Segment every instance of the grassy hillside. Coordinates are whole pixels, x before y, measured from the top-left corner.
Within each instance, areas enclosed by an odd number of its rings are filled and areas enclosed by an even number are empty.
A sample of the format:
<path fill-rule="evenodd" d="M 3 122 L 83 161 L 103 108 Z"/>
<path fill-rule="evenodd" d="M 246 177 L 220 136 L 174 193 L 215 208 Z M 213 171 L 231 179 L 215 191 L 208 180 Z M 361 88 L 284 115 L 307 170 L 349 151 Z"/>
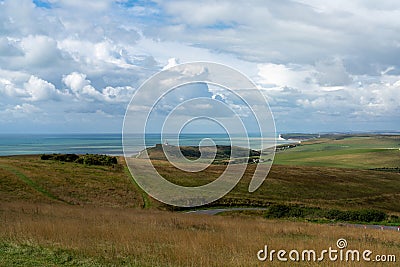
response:
<path fill-rule="evenodd" d="M 393 137 L 373 139 L 366 145 L 366 139 L 357 137 L 338 140 L 313 140 L 312 143 L 277 153 L 277 161 L 284 165 L 274 164 L 264 184 L 254 193 L 248 193 L 248 186 L 257 164 L 249 164 L 244 176 L 236 187 L 226 196 L 212 204 L 212 206 L 267 206 L 272 203 L 294 203 L 329 208 L 350 209 L 373 208 L 396 214 L 400 214 L 400 173 L 367 170 L 374 167 L 395 167 L 400 158 L 386 153 L 400 153 L 400 151 L 392 149 L 382 149 L 382 147 L 392 148 L 399 141 Z M 76 163 L 40 160 L 40 156 L 17 156 L 13 157 L 0 157 L 0 201 L 28 200 L 39 203 L 59 203 L 121 207 L 165 206 L 151 199 L 137 187 L 124 167 L 123 158 L 119 158 L 120 164 L 113 166 L 89 166 Z M 219 177 L 225 169 L 225 165 L 211 165 L 203 172 L 193 173 L 181 171 L 164 160 L 152 160 L 155 167 L 166 179 L 177 184 L 188 186 L 197 186 L 209 183 Z M 361 167 L 357 169 L 315 166 L 324 163 L 327 157 L 333 157 L 331 165 L 339 165 L 340 158 L 351 157 L 350 163 Z M 380 156 L 373 159 L 364 151 L 374 149 Z M 366 160 L 356 160 L 355 155 L 364 155 Z M 354 155 L 349 152 L 363 151 Z M 392 162 L 385 165 L 381 162 Z M 366 164 L 369 160 L 374 164 Z M 291 163 L 299 165 L 287 165 Z"/>
<path fill-rule="evenodd" d="M 150 198 L 136 186 L 125 166 L 123 158 L 118 158 L 118 164 L 110 166 L 92 166 L 71 162 L 43 160 L 38 156 L 0 157 L 0 266 L 258 266 L 257 252 L 266 245 L 273 249 L 311 249 L 320 250 L 335 246 L 337 238 L 346 238 L 350 249 L 370 249 L 376 254 L 398 254 L 400 250 L 400 236 L 393 232 L 358 228 L 353 228 L 260 218 L 250 211 L 239 215 L 217 216 L 197 215 L 166 211 L 167 207 Z M 399 165 L 398 137 L 358 137 L 347 138 L 324 138 L 310 140 L 299 146 L 278 152 L 276 160 L 267 179 L 257 191 L 251 194 L 246 191 L 257 164 L 249 164 L 243 178 L 234 190 L 210 206 L 260 206 L 297 207 L 293 212 L 303 209 L 308 212 L 320 209 L 350 211 L 364 209 L 377 209 L 393 215 L 400 215 L 400 174 L 396 172 L 368 170 L 372 168 L 392 168 Z M 217 178 L 226 169 L 225 165 L 210 165 L 205 172 L 197 173 L 181 172 L 163 159 L 154 159 L 153 163 L 160 173 L 169 180 L 178 184 L 195 186 L 207 183 Z M 298 262 L 295 266 L 320 266 L 322 263 Z M 261 263 L 280 267 L 279 261 Z M 339 264 L 326 261 L 322 266 L 335 266 Z M 392 262 L 379 266 L 394 266 Z"/>
<path fill-rule="evenodd" d="M 253 193 L 248 193 L 248 186 L 257 165 L 248 165 L 245 175 L 233 190 L 221 199 L 211 204 L 218 206 L 224 205 L 265 206 L 271 203 L 296 203 L 322 207 L 349 208 L 376 208 L 397 213 L 400 213 L 400 174 L 368 170 L 341 169 L 328 167 L 323 167 L 274 165 L 262 186 Z M 163 177 L 177 184 L 188 186 L 197 186 L 211 182 L 219 176 L 224 170 L 226 166 L 211 165 L 206 172 L 194 173 L 187 173 L 179 170 L 167 163 L 158 161 L 156 167 Z"/>
<path fill-rule="evenodd" d="M 91 205 L 119 207 L 139 207 L 143 206 L 143 200 L 140 192 L 130 180 L 130 178 L 124 170 L 123 162 L 115 166 L 90 166 L 69 162 L 63 162 L 48 160 L 42 160 L 38 156 L 24 156 L 0 157 L 0 201 L 4 202 L 25 200 L 27 201 L 41 203 L 64 203 L 78 205 Z"/>
<path fill-rule="evenodd" d="M 243 163 L 240 159 L 244 159 L 245 164 L 248 158 L 259 158 L 260 152 L 255 150 L 239 147 L 234 147 L 233 152 L 231 146 L 221 145 L 217 145 L 216 147 L 206 146 L 202 146 L 201 148 L 197 146 L 180 146 L 180 147 L 169 145 L 164 145 L 158 144 L 154 147 L 147 148 L 147 155 L 150 159 L 155 160 L 167 160 L 164 150 L 167 154 L 167 155 L 175 160 L 182 157 L 181 155 L 190 160 L 196 160 L 201 157 L 204 159 L 214 159 L 214 155 L 215 157 L 214 164 L 227 164 L 230 157 L 238 162 Z M 144 158 L 146 154 L 140 153 L 139 157 Z"/>

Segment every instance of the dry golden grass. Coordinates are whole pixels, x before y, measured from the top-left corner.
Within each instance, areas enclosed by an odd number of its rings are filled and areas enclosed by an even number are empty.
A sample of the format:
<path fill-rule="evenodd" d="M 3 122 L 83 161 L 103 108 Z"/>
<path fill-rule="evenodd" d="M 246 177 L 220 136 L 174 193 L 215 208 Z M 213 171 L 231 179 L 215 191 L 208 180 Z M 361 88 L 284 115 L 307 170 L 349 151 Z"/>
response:
<path fill-rule="evenodd" d="M 14 202 L 0 205 L 0 237 L 2 241 L 17 244 L 28 243 L 33 246 L 68 249 L 86 257 L 96 258 L 109 265 L 123 263 L 138 266 L 274 266 L 282 264 L 276 261 L 270 262 L 259 262 L 255 254 L 267 244 L 271 249 L 301 250 L 312 249 L 319 251 L 331 247 L 336 249 L 336 241 L 340 238 L 348 239 L 348 249 L 371 250 L 376 254 L 396 254 L 399 261 L 400 253 L 400 234 L 396 232 L 353 228 L 305 223 L 281 221 L 269 221 L 261 218 L 199 215 L 174 213 L 163 211 L 132 209 L 70 206 L 61 204 L 32 204 Z M 326 260 L 321 264 L 310 262 L 286 264 L 288 266 L 365 266 L 366 263 L 333 263 Z M 370 266 L 397 266 L 392 263 L 377 265 Z"/>

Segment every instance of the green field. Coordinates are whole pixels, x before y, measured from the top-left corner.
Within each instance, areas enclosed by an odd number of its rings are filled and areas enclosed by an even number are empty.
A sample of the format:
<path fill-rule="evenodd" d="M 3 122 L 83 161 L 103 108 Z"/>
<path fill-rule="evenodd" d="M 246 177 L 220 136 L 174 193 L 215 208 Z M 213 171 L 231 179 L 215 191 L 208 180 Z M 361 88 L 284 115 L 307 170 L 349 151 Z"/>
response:
<path fill-rule="evenodd" d="M 329 167 L 365 169 L 388 167 L 400 167 L 400 136 L 372 136 L 354 137 L 350 136 L 345 138 L 341 137 L 340 139 L 330 138 L 313 139 L 308 141 L 303 142 L 298 146 L 294 148 L 288 149 L 282 152 L 277 152 L 275 156 L 274 164 L 314 166 Z"/>

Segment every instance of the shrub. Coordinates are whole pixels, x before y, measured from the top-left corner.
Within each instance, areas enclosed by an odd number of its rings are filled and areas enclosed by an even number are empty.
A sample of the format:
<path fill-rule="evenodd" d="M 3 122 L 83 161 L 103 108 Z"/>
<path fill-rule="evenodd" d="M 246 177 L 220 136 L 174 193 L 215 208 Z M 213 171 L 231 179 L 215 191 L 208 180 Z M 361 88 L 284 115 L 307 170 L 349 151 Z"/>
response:
<path fill-rule="evenodd" d="M 358 219 L 359 221 L 368 222 L 379 222 L 387 219 L 387 214 L 381 211 L 375 210 L 360 210 L 358 215 Z"/>
<path fill-rule="evenodd" d="M 346 211 L 332 210 L 328 210 L 325 214 L 326 219 L 331 219 L 341 221 L 367 222 L 378 222 L 383 221 L 387 219 L 387 214 L 381 211 L 375 210 L 363 209 L 365 210 Z"/>
<path fill-rule="evenodd" d="M 42 154 L 41 156 L 41 160 L 49 160 L 54 158 L 54 155 L 46 154 Z"/>
<path fill-rule="evenodd" d="M 64 162 L 75 162 L 79 157 L 78 155 L 74 154 L 57 154 L 59 155 L 55 155 L 54 158 L 56 160 Z"/>
<path fill-rule="evenodd" d="M 268 218 L 314 218 L 325 219 L 348 222 L 380 222 L 388 219 L 388 215 L 385 212 L 377 210 L 369 209 L 347 211 L 337 210 L 338 209 L 323 210 L 317 207 L 308 207 L 296 205 L 291 205 L 275 204 L 270 206 L 265 215 Z M 395 221 L 399 217 L 395 218 L 393 215 L 390 220 Z"/>
<path fill-rule="evenodd" d="M 268 218 L 278 218 L 287 217 L 287 215 L 289 211 L 289 207 L 285 205 L 281 204 L 273 204 L 275 205 L 271 205 L 267 211 L 266 216 Z"/>
<path fill-rule="evenodd" d="M 42 160 L 55 160 L 63 162 L 73 162 L 81 164 L 92 165 L 110 166 L 114 165 L 118 163 L 117 158 L 113 156 L 104 155 L 92 154 L 81 155 L 81 156 L 74 154 L 56 154 L 48 155 L 44 154 L 40 156 Z"/>
<path fill-rule="evenodd" d="M 389 219 L 390 222 L 393 223 L 400 223 L 400 219 L 399 216 L 395 215 L 391 215 Z"/>

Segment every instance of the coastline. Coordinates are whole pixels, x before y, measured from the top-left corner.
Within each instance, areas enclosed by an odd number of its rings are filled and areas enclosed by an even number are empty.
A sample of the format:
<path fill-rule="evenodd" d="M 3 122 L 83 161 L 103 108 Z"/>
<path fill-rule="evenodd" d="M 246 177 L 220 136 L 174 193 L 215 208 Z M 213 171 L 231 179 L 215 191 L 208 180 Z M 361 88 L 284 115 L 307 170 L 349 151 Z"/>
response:
<path fill-rule="evenodd" d="M 33 155 L 60 153 L 63 154 L 103 154 L 113 156 L 124 156 L 122 133 L 117 133 L 113 134 L 108 133 L 104 134 L 0 134 L 0 156 Z M 206 135 L 204 134 L 186 134 L 180 136 L 179 145 L 198 145 L 203 138 L 212 138 L 219 145 L 230 145 L 227 135 L 215 134 Z M 144 149 L 142 135 L 134 135 L 128 140 L 130 148 L 129 155 L 133 155 Z M 162 142 L 162 136 L 158 134 L 148 134 L 146 137 L 146 147 L 151 147 Z M 260 144 L 260 138 L 249 136 L 250 146 Z M 168 140 L 172 145 L 179 142 L 171 138 L 167 135 Z M 289 141 L 277 140 L 277 142 L 285 143 Z M 266 142 L 271 143 L 268 139 Z"/>

